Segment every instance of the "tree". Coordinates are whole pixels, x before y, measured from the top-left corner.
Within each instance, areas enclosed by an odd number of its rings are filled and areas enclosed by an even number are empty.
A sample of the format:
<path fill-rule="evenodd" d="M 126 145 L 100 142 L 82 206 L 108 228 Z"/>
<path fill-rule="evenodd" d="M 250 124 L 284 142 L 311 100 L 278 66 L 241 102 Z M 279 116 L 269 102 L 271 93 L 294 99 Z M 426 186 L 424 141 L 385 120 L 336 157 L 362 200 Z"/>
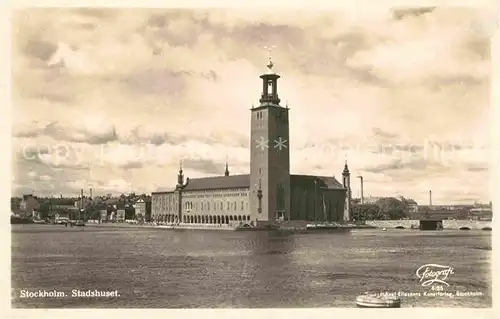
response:
<path fill-rule="evenodd" d="M 108 205 L 106 208 L 107 214 L 107 219 L 109 220 L 110 215 L 115 211 L 114 207 L 112 205 Z"/>
<path fill-rule="evenodd" d="M 384 198 L 379 198 L 374 204 L 379 207 L 379 213 L 380 211 L 379 219 L 399 219 L 403 218 L 407 216 L 407 205 L 402 201 L 392 197 L 388 197 Z"/>
<path fill-rule="evenodd" d="M 352 207 L 352 218 L 359 221 L 370 220 L 379 219 L 380 214 L 379 209 L 379 207 L 373 204 L 354 204 Z"/>

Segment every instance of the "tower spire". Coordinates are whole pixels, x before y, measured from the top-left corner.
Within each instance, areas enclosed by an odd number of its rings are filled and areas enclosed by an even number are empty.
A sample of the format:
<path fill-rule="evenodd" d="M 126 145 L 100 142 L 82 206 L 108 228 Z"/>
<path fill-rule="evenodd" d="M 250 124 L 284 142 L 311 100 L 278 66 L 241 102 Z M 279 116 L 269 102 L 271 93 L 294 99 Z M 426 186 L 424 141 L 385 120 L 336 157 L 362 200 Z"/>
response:
<path fill-rule="evenodd" d="M 347 175 L 351 174 L 349 172 L 347 158 L 347 153 L 344 154 L 345 162 L 343 173 L 343 175 Z"/>
<path fill-rule="evenodd" d="M 225 173 L 225 176 L 229 176 L 228 163 L 228 158 L 226 155 Z"/>
<path fill-rule="evenodd" d="M 259 101 L 261 105 L 272 105 L 279 106 L 280 100 L 278 96 L 277 85 L 277 80 L 281 77 L 272 71 L 274 64 L 272 60 L 271 53 L 275 46 L 267 47 L 263 47 L 268 50 L 269 60 L 268 65 L 267 63 L 268 72 L 260 76 L 263 81 L 263 88 L 261 97 Z"/>
<path fill-rule="evenodd" d="M 178 176 L 178 180 L 177 182 L 178 186 L 182 186 L 184 183 L 184 178 L 182 166 L 182 159 L 180 162 L 180 166 Z"/>

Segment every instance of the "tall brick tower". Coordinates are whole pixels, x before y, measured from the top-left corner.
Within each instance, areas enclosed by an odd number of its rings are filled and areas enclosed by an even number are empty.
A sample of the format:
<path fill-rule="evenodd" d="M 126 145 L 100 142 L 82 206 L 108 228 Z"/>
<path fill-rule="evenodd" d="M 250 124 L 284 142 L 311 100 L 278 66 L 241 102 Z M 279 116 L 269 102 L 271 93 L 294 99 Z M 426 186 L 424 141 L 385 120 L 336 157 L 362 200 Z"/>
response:
<path fill-rule="evenodd" d="M 272 222 L 278 219 L 288 220 L 290 212 L 290 165 L 289 122 L 289 108 L 280 106 L 278 94 L 277 82 L 280 76 L 273 72 L 273 63 L 269 55 L 268 72 L 260 76 L 262 80 L 262 92 L 259 106 L 251 109 L 250 177 L 250 212 L 252 221 Z"/>

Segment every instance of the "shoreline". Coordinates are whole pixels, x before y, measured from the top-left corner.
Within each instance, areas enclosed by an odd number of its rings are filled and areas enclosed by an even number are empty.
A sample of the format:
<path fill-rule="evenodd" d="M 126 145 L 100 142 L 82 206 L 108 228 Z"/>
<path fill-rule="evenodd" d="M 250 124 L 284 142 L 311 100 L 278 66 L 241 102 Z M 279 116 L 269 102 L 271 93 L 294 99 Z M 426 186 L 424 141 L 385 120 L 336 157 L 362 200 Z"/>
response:
<path fill-rule="evenodd" d="M 138 229 L 142 228 L 149 229 L 174 230 L 202 230 L 225 231 L 270 231 L 291 232 L 304 233 L 327 232 L 338 232 L 356 230 L 380 230 L 384 229 L 387 231 L 424 231 L 417 228 L 379 227 L 373 225 L 359 224 L 361 225 L 352 224 L 324 225 L 304 224 L 300 225 L 292 224 L 278 224 L 273 227 L 268 225 L 263 225 L 259 227 L 243 227 L 238 225 L 216 224 L 175 224 L 163 225 L 141 224 L 117 223 L 86 223 L 84 227 L 107 228 L 129 228 Z M 466 232 L 464 230 L 452 228 L 446 228 L 440 231 L 458 230 Z M 52 224 L 30 223 L 25 225 L 58 225 Z M 491 232 L 491 229 L 469 229 L 469 231 L 474 230 L 488 231 Z M 82 228 L 78 226 L 73 227 Z M 62 227 L 65 225 L 59 225 Z"/>
<path fill-rule="evenodd" d="M 304 226 L 296 226 L 278 225 L 275 227 L 268 227 L 264 226 L 258 227 L 249 227 L 233 226 L 224 224 L 220 225 L 204 224 L 182 224 L 160 225 L 129 224 L 125 223 L 88 223 L 84 226 L 92 227 L 113 228 L 141 228 L 154 229 L 177 230 L 207 230 L 230 231 L 271 231 L 304 232 L 316 232 L 339 231 L 349 231 L 353 229 L 376 229 L 378 228 L 368 225 L 348 225 L 335 227 L 326 227 L 308 228 Z"/>

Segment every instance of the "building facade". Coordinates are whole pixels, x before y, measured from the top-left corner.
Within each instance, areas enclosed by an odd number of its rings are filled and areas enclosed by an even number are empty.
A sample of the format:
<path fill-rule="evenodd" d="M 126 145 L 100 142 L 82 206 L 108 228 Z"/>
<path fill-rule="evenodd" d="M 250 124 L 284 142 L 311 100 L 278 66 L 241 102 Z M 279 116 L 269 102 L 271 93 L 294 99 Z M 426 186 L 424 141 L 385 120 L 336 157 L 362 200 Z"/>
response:
<path fill-rule="evenodd" d="M 259 106 L 251 108 L 250 174 L 230 176 L 227 161 L 224 174 L 220 176 L 185 180 L 181 162 L 175 190 L 160 192 L 153 192 L 151 196 L 151 219 L 156 222 L 171 223 L 220 224 L 239 224 L 246 223 L 251 225 L 271 223 L 278 221 L 293 220 L 324 221 L 337 221 L 350 220 L 351 205 L 350 174 L 346 163 L 343 174 L 343 183 L 338 182 L 333 176 L 290 175 L 290 156 L 289 107 L 281 107 L 278 95 L 278 79 L 281 77 L 272 71 L 273 63 L 270 58 L 268 65 L 268 72 L 260 76 L 262 83 L 262 92 Z"/>
<path fill-rule="evenodd" d="M 145 203 L 143 199 L 138 199 L 140 200 L 137 200 L 134 206 L 136 219 L 140 220 L 144 220 L 145 218 L 146 207 Z"/>

